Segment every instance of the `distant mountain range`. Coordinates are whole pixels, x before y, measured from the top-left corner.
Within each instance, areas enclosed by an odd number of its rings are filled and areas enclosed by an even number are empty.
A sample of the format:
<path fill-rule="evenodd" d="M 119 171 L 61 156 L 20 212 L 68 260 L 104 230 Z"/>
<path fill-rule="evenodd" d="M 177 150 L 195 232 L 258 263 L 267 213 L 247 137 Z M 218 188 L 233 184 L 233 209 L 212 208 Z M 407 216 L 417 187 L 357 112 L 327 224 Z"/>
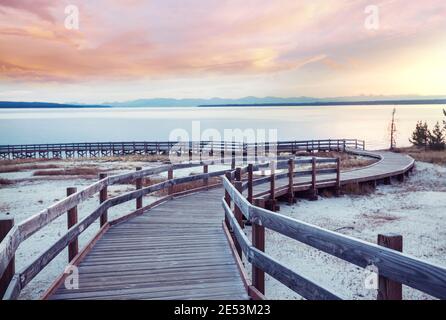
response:
<path fill-rule="evenodd" d="M 123 102 L 106 102 L 105 105 L 116 107 L 164 107 L 193 106 L 222 106 L 229 105 L 237 106 L 274 105 L 296 105 L 309 104 L 313 105 L 336 104 L 342 104 L 347 102 L 353 104 L 360 104 L 363 102 L 370 102 L 393 101 L 397 102 L 408 101 L 421 104 L 428 103 L 445 103 L 446 99 L 446 95 L 442 96 L 428 96 L 406 95 L 398 96 L 362 96 L 340 97 L 331 98 L 297 97 L 282 98 L 278 97 L 256 97 L 252 96 L 236 99 L 215 98 L 205 99 L 171 99 L 167 98 L 141 99 Z"/>
<path fill-rule="evenodd" d="M 110 106 L 102 105 L 92 105 L 70 104 L 53 103 L 41 102 L 18 102 L 0 101 L 0 108 L 7 108 L 5 109 L 14 108 L 110 108 Z"/>
<path fill-rule="evenodd" d="M 388 96 L 367 96 L 358 96 L 327 98 L 299 97 L 282 98 L 278 97 L 255 97 L 251 96 L 237 99 L 213 98 L 207 99 L 179 99 L 163 98 L 141 99 L 122 102 L 107 102 L 100 104 L 87 105 L 73 102 L 68 104 L 43 102 L 12 102 L 0 101 L 0 108 L 98 108 L 121 107 L 184 107 L 207 106 L 300 106 L 337 105 L 357 105 L 364 104 L 368 105 L 385 104 L 446 104 L 446 96 L 424 96 L 410 95 Z"/>

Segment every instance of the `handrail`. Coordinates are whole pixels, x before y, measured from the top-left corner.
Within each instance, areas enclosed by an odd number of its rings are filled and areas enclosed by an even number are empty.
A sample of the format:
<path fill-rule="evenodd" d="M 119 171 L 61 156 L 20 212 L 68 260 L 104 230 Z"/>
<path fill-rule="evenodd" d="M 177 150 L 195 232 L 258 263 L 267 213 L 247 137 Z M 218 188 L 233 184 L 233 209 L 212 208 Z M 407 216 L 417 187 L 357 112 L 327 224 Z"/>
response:
<path fill-rule="evenodd" d="M 276 260 L 253 246 L 239 225 L 234 215 L 225 200 L 222 198 L 222 204 L 232 230 L 238 243 L 248 260 L 248 262 L 258 267 L 285 285 L 305 298 L 309 299 L 332 300 L 338 300 L 341 298 L 322 286 L 316 284 L 312 281 L 302 276 L 286 267 Z"/>
<path fill-rule="evenodd" d="M 232 158 L 194 162 L 172 165 L 165 165 L 107 177 L 92 184 L 84 189 L 69 196 L 14 226 L 0 243 L 0 276 L 4 273 L 20 244 L 41 229 L 82 202 L 101 191 L 108 186 L 120 183 L 126 183 L 152 175 L 171 170 L 223 163 L 230 159 L 233 167 L 236 160 L 246 161 L 258 157 L 250 157 L 236 158 L 233 154 Z M 212 177 L 223 175 L 227 170 L 222 170 L 214 172 L 200 174 L 181 178 L 169 179 L 163 182 L 147 187 L 138 189 L 107 200 L 99 205 L 95 210 L 81 221 L 70 228 L 67 233 L 52 246 L 20 272 L 14 278 L 7 293 L 13 298 L 20 293 L 21 289 L 29 283 L 58 253 L 65 248 L 70 241 L 81 233 L 104 212 L 111 207 L 141 197 L 146 194 L 171 187 L 175 185 L 195 181 L 208 179 Z M 332 158 L 321 158 L 316 161 L 323 163 L 334 163 L 339 160 Z M 294 159 L 295 164 L 309 164 L 313 160 L 303 159 Z M 252 165 L 257 170 L 270 166 L 270 163 Z M 276 160 L 277 167 L 281 167 L 290 160 Z M 295 174 L 309 175 L 311 171 L 302 171 Z M 231 171 L 231 176 L 233 179 L 235 173 Z M 318 169 L 322 174 L 324 169 Z"/>
<path fill-rule="evenodd" d="M 288 269 L 253 246 L 245 236 L 236 216 L 230 207 L 230 201 L 234 203 L 235 208 L 241 212 L 253 224 L 253 228 L 258 226 L 272 230 L 363 268 L 373 265 L 377 267 L 381 275 L 387 278 L 406 285 L 441 299 L 446 299 L 446 271 L 445 267 L 430 263 L 406 254 L 331 231 L 271 211 L 251 204 L 236 187 L 224 176 L 223 185 L 226 193 L 230 197 L 225 197 L 222 202 L 227 221 L 232 229 L 236 242 L 241 248 L 250 263 L 259 268 L 304 297 L 311 299 L 334 299 L 339 298 L 324 288 Z M 287 276 L 282 276 L 280 272 L 285 272 Z"/>
<path fill-rule="evenodd" d="M 80 156 L 92 156 L 129 154 L 166 153 L 170 152 L 177 142 L 169 141 L 151 142 L 153 141 L 136 141 L 132 142 L 91 142 L 69 143 L 35 144 L 11 145 L 0 145 L 0 159 L 8 159 L 12 156 L 13 159 L 33 156 L 47 158 L 52 152 L 54 157 L 59 158 L 64 156 L 69 157 L 73 157 L 76 152 Z M 352 148 L 365 150 L 365 141 L 356 139 L 321 139 L 319 140 L 303 140 L 268 142 L 257 142 L 253 143 L 249 142 L 231 141 L 201 141 L 179 142 L 177 143 L 187 150 L 182 150 L 182 154 L 188 151 L 194 153 L 211 152 L 235 152 L 244 154 L 251 150 L 261 148 L 265 149 L 275 148 L 280 152 L 296 152 L 300 150 L 311 150 L 315 149 L 324 150 Z"/>

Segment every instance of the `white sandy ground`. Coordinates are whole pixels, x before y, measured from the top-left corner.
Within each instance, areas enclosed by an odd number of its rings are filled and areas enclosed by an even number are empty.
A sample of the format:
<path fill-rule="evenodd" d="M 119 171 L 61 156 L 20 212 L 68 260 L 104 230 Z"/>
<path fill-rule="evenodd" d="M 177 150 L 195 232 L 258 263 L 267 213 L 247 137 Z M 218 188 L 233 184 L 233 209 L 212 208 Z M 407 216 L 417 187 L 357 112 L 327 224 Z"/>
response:
<path fill-rule="evenodd" d="M 403 185 L 396 182 L 390 186 L 379 186 L 374 194 L 366 196 L 343 196 L 339 198 L 322 198 L 315 202 L 303 200 L 292 206 L 282 203 L 280 213 L 324 228 L 342 233 L 356 238 L 376 243 L 378 233 L 395 233 L 403 235 L 403 251 L 418 258 L 446 267 L 446 168 L 441 166 L 417 162 L 414 174 Z M 346 299 L 376 299 L 376 290 L 366 288 L 364 283 L 370 272 L 267 229 L 265 242 L 267 253 L 291 269 L 313 280 L 317 283 Z M 266 276 L 266 294 L 269 299 L 301 299 L 301 297 L 271 277 Z M 432 299 L 432 297 L 411 288 L 403 286 L 403 299 Z M 250 238 L 250 228 L 246 229 Z"/>
<path fill-rule="evenodd" d="M 66 187 L 76 187 L 80 190 L 93 183 L 94 179 L 83 179 L 71 177 L 65 177 L 61 179 L 48 180 L 44 177 L 33 177 L 33 170 L 9 173 L 0 173 L 0 178 L 17 179 L 19 183 L 0 187 L 0 215 L 6 215 L 14 217 L 16 224 L 48 207 L 66 196 Z M 47 249 L 50 244 L 54 243 L 67 231 L 66 220 L 66 215 L 62 215 L 21 244 L 16 254 L 16 271 L 25 267 Z M 63 250 L 41 273 L 26 286 L 21 295 L 20 299 L 38 299 L 52 283 L 58 275 L 62 273 L 67 264 L 67 250 Z M 109 175 L 127 172 L 138 166 L 145 168 L 162 165 L 161 163 L 135 162 L 117 162 L 86 160 L 65 161 L 48 161 L 43 164 L 53 164 L 62 165 L 66 168 L 81 166 L 97 165 L 99 168 L 108 170 Z M 135 200 L 115 207 L 108 211 L 109 220 L 119 217 L 131 212 L 135 207 Z M 98 206 L 98 197 L 95 196 L 78 206 L 78 217 L 79 221 L 93 211 Z M 99 229 L 99 223 L 95 222 L 79 236 L 79 245 L 80 249 L 92 239 Z M 117 185 L 108 187 L 109 196 L 115 196 L 124 192 L 134 190 L 134 185 Z M 175 178 L 203 172 L 201 167 L 175 170 Z M 143 198 L 144 205 L 156 201 L 157 197 L 148 195 Z M 226 169 L 229 167 L 217 165 L 209 168 L 209 172 Z M 159 177 L 167 178 L 167 173 L 161 173 Z"/>
<path fill-rule="evenodd" d="M 282 203 L 280 213 L 332 230 L 375 243 L 377 234 L 390 232 L 403 234 L 404 240 L 404 252 L 446 267 L 446 167 L 417 162 L 415 173 L 403 184 L 394 183 L 390 186 L 379 186 L 374 194 L 367 196 L 343 196 L 339 198 L 322 198 L 318 201 L 313 202 L 301 200 L 293 207 Z M 365 288 L 364 279 L 370 274 L 362 269 L 323 253 L 273 232 L 268 231 L 266 237 L 266 249 L 267 253 L 294 270 L 308 277 L 345 298 L 356 299 L 375 299 L 377 292 Z M 44 209 L 65 196 L 65 187 L 74 186 L 80 189 L 95 181 L 83 179 L 43 180 L 39 178 L 34 181 L 23 181 L 13 185 L 0 187 L 0 214 L 10 213 L 17 223 Z M 66 216 L 63 215 L 21 244 L 16 256 L 16 269 L 20 270 L 34 259 L 66 232 Z M 48 265 L 22 292 L 21 299 L 38 299 L 58 275 L 62 273 L 67 263 L 67 254 L 65 250 Z M 275 299 L 299 299 L 299 296 L 267 275 L 266 286 L 267 297 Z M 120 162 L 91 162 L 109 170 L 109 174 L 119 173 L 133 169 L 137 166 L 150 167 L 161 163 Z M 112 209 L 108 213 L 111 219 L 130 212 L 136 204 L 132 201 Z M 79 220 L 91 212 L 97 205 L 99 199 L 95 197 L 79 206 Z M 80 248 L 92 238 L 99 228 L 96 222 L 79 237 Z M 404 286 L 404 299 L 428 299 L 431 297 Z M 1 173 L 0 178 L 19 179 L 31 177 L 33 172 Z M 130 184 L 109 187 L 109 191 L 114 194 L 135 189 Z M 175 172 L 175 177 L 202 172 L 200 167 Z M 157 199 L 152 196 L 145 196 L 144 205 Z M 67 168 L 80 163 L 63 161 Z M 220 170 L 227 167 L 213 166 L 211 171 Z M 250 234 L 250 227 L 245 230 Z M 82 166 L 88 164 L 83 160 Z"/>

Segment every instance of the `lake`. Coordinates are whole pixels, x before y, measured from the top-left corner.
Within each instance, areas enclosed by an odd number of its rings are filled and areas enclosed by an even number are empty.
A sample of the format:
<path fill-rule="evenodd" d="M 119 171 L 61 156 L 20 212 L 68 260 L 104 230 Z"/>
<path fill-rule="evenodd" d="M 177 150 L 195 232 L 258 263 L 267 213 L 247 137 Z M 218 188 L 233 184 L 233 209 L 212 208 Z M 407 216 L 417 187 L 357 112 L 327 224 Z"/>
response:
<path fill-rule="evenodd" d="M 85 109 L 0 109 L 0 145 L 13 144 L 112 141 L 146 141 L 167 140 L 172 129 L 181 128 L 191 133 L 193 121 L 200 121 L 201 130 L 213 128 L 219 130 L 223 136 L 223 129 L 277 129 L 278 140 L 297 140 L 335 138 L 356 138 L 365 140 L 369 149 L 387 148 L 389 144 L 390 123 L 393 106 L 327 106 L 293 107 L 229 107 L 137 108 Z M 401 147 L 410 145 L 408 140 L 418 120 L 427 121 L 430 126 L 444 119 L 441 105 L 410 105 L 408 106 L 396 106 L 397 145 Z"/>

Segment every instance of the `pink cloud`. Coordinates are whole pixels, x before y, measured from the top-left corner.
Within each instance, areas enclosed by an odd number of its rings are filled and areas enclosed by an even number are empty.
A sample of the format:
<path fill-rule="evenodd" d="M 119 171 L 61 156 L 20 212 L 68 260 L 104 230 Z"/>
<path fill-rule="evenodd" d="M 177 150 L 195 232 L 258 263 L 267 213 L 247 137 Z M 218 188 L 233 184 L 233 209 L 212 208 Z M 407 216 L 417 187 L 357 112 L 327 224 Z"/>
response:
<path fill-rule="evenodd" d="M 63 25 L 65 1 L 45 0 L 0 0 L 0 24 L 0 78 L 22 79 L 28 81 L 67 81 L 80 82 L 90 79 L 126 79 L 150 77 L 170 77 L 206 74 L 258 74 L 273 73 L 318 64 L 337 70 L 354 65 L 344 61 L 364 61 L 368 53 L 393 45 L 391 39 L 436 32 L 446 25 L 446 3 L 442 0 L 432 0 L 407 2 L 402 0 L 378 0 L 374 2 L 381 10 L 381 28 L 374 33 L 364 29 L 365 7 L 371 3 L 365 0 L 355 1 L 322 0 L 304 1 L 287 0 L 281 1 L 245 1 L 156 1 L 76 1 L 80 9 L 80 31 L 66 30 Z"/>
<path fill-rule="evenodd" d="M 6 8 L 10 8 L 34 14 L 41 19 L 48 21 L 54 21 L 54 18 L 51 13 L 51 8 L 55 6 L 58 2 L 54 0 L 0 0 L 0 7 Z"/>

